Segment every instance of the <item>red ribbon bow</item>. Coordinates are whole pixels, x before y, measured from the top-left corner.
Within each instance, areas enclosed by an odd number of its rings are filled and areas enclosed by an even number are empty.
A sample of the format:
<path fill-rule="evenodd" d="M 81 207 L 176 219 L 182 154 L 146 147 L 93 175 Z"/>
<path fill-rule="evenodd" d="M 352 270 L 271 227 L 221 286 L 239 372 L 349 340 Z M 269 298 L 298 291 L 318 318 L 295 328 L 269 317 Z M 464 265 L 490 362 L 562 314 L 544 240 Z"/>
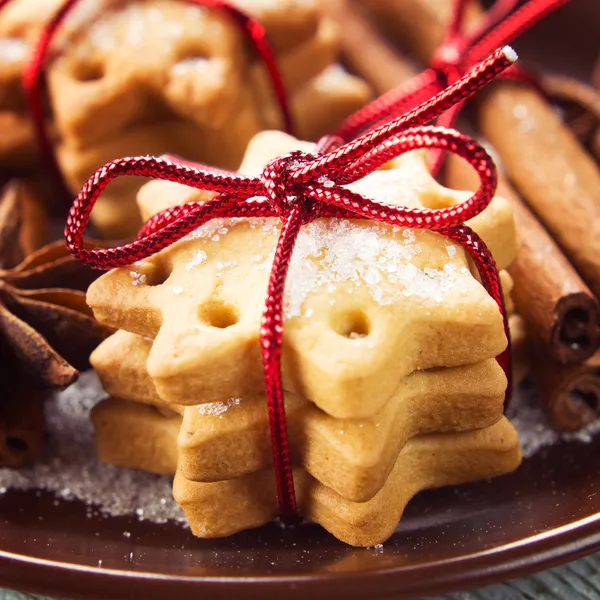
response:
<path fill-rule="evenodd" d="M 528 0 L 516 10 L 519 0 L 497 0 L 485 14 L 480 24 L 471 32 L 466 31 L 465 14 L 468 0 L 456 0 L 443 43 L 430 61 L 430 67 L 414 78 L 378 98 L 348 118 L 336 134 L 343 139 L 351 139 L 365 130 L 379 125 L 400 114 L 404 113 L 452 84 L 497 48 L 508 44 L 551 12 L 566 4 L 570 0 Z M 526 71 L 513 66 L 502 74 L 502 78 L 521 81 L 539 88 L 541 84 Z M 464 105 L 462 100 L 440 116 L 437 122 L 440 126 L 453 127 Z M 436 173 L 442 164 L 443 150 L 430 153 L 431 172 Z"/>
<path fill-rule="evenodd" d="M 65 0 L 43 29 L 32 52 L 31 58 L 23 73 L 22 81 L 30 114 L 41 154 L 50 169 L 55 175 L 65 197 L 71 197 L 55 154 L 53 145 L 50 139 L 46 125 L 43 88 L 45 63 L 53 40 L 66 18 L 80 2 L 80 0 Z M 285 130 L 291 134 L 294 128 L 285 90 L 272 49 L 268 41 L 266 31 L 259 21 L 224 0 L 183 0 L 186 2 L 207 8 L 220 10 L 231 17 L 248 39 L 267 70 L 284 122 Z M 0 0 L 0 11 L 9 4 L 13 0 Z"/>
<path fill-rule="evenodd" d="M 94 268 L 105 269 L 126 266 L 150 256 L 174 243 L 209 220 L 218 217 L 280 217 L 282 224 L 269 280 L 260 334 L 280 516 L 287 523 L 298 516 L 287 431 L 280 365 L 283 328 L 283 299 L 286 276 L 296 240 L 302 225 L 317 217 L 332 218 L 362 218 L 407 227 L 430 229 L 460 243 L 476 264 L 482 283 L 501 311 L 508 339 L 506 314 L 497 268 L 485 244 L 464 222 L 481 212 L 492 199 L 496 184 L 495 165 L 482 146 L 458 132 L 424 125 L 469 96 L 512 63 L 515 54 L 506 49 L 497 51 L 466 76 L 410 112 L 328 153 L 322 151 L 333 146 L 331 140 L 323 141 L 314 153 L 294 152 L 271 161 L 257 178 L 220 171 L 199 165 L 179 164 L 169 159 L 149 157 L 124 158 L 112 162 L 98 170 L 81 190 L 71 209 L 65 230 L 67 246 L 74 255 Z M 395 157 L 409 151 L 423 148 L 440 148 L 454 153 L 467 160 L 480 176 L 480 187 L 474 195 L 460 205 L 436 210 L 392 206 L 358 195 L 345 186 L 364 177 Z M 94 204 L 111 180 L 124 174 L 169 180 L 218 193 L 214 199 L 169 208 L 148 220 L 134 243 L 111 249 L 85 249 L 83 237 Z M 509 349 L 497 358 L 510 379 Z"/>

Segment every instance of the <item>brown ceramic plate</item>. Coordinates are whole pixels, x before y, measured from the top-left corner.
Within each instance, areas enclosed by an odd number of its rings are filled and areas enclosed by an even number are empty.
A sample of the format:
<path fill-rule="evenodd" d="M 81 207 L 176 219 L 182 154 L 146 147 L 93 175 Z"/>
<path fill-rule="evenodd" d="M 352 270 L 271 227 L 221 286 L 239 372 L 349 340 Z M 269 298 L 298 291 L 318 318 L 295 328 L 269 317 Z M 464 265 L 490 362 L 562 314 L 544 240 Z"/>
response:
<path fill-rule="evenodd" d="M 492 481 L 422 493 L 410 503 L 398 531 L 382 549 L 354 549 L 343 545 L 316 526 L 305 526 L 292 531 L 270 526 L 222 540 L 197 540 L 178 525 L 157 525 L 128 518 L 88 517 L 84 504 L 76 502 L 56 502 L 53 496 L 43 493 L 10 491 L 0 497 L 0 585 L 55 596 L 90 600 L 222 598 L 303 598 L 389 599 L 413 598 L 477 586 L 494 581 L 516 577 L 576 558 L 600 548 L 600 435 L 591 444 L 564 443 L 549 447 L 524 462 L 515 473 Z M 578 0 L 538 28 L 521 46 L 524 57 L 565 67 L 573 74 L 585 78 L 598 50 L 596 32 L 600 17 L 597 0 Z M 566 31 L 568 53 L 556 51 Z M 123 530 L 131 531 L 131 538 L 123 537 Z"/>
<path fill-rule="evenodd" d="M 178 525 L 157 525 L 126 518 L 87 518 L 85 506 L 77 502 L 56 503 L 51 495 L 29 492 L 8 492 L 0 499 L 0 585 L 60 597 L 95 599 L 155 598 L 175 600 L 193 597 L 212 598 L 298 598 L 330 598 L 342 594 L 348 599 L 415 598 L 520 576 L 600 549 L 600 436 L 591 443 L 558 444 L 541 451 L 512 474 L 493 481 L 423 493 L 412 501 L 396 534 L 380 549 L 354 549 L 343 545 L 316 526 L 304 526 L 291 531 L 272 526 L 248 532 L 223 540 L 197 540 Z M 133 534 L 127 540 L 123 535 L 124 529 Z"/>

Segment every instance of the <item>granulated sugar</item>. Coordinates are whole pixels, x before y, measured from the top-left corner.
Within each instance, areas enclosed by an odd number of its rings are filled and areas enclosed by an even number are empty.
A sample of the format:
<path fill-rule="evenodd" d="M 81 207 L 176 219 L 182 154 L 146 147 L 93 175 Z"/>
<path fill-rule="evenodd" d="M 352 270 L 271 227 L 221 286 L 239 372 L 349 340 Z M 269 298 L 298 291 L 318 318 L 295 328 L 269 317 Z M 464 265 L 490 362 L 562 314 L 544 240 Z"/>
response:
<path fill-rule="evenodd" d="M 541 407 L 539 398 L 534 387 L 529 384 L 524 383 L 516 390 L 508 412 L 508 416 L 518 432 L 524 458 L 532 456 L 542 448 L 553 445 L 560 441 L 569 442 L 589 443 L 600 430 L 600 419 L 592 423 L 588 426 L 576 432 L 565 433 L 556 431 L 549 423 L 544 411 Z"/>
<path fill-rule="evenodd" d="M 230 399 L 225 402 L 220 402 L 220 401 L 202 404 L 197 406 L 197 409 L 200 414 L 205 415 L 219 416 L 220 419 L 228 410 L 234 406 L 238 406 L 241 402 L 241 398 L 235 397 Z"/>
<path fill-rule="evenodd" d="M 17 471 L 0 468 L 0 488 L 39 489 L 50 491 L 64 499 L 78 499 L 97 506 L 102 513 L 114 516 L 135 514 L 139 518 L 161 523 L 171 520 L 186 522 L 183 513 L 172 497 L 171 478 L 158 476 L 131 469 L 126 469 L 100 463 L 97 458 L 89 412 L 94 405 L 105 396 L 95 375 L 91 372 L 82 375 L 79 381 L 47 404 L 48 445 L 44 457 L 39 460 L 33 468 Z"/>
<path fill-rule="evenodd" d="M 303 306 L 309 295 L 318 290 L 326 289 L 331 295 L 332 304 L 335 300 L 334 294 L 339 288 L 339 284 L 351 284 L 365 289 L 379 305 L 388 305 L 403 297 L 414 297 L 426 302 L 441 303 L 451 290 L 454 298 L 464 289 L 465 279 L 471 279 L 465 260 L 455 260 L 459 247 L 449 240 L 445 247 L 448 259 L 446 263 L 431 267 L 414 265 L 414 259 L 424 251 L 413 230 L 394 228 L 386 224 L 360 221 L 326 220 L 320 219 L 310 223 L 301 230 L 291 258 L 285 293 L 284 313 L 286 318 L 304 315 Z M 187 236 L 186 240 L 205 239 L 219 242 L 238 227 L 248 227 L 260 233 L 252 250 L 253 271 L 265 273 L 271 269 L 276 241 L 280 231 L 280 222 L 273 218 L 258 218 L 244 219 L 233 218 L 229 219 L 214 219 L 204 224 Z M 190 271 L 210 260 L 210 253 L 196 247 L 190 252 L 185 268 Z M 230 277 L 236 260 L 213 263 L 216 278 Z"/>
<path fill-rule="evenodd" d="M 171 496 L 171 478 L 98 463 L 89 415 L 91 408 L 105 396 L 95 375 L 91 372 L 84 374 L 78 382 L 47 404 L 48 445 L 46 454 L 33 468 L 19 471 L 0 469 L 0 494 L 10 488 L 47 490 L 64 499 L 78 499 L 96 507 L 107 516 L 134 515 L 141 520 L 163 523 L 169 520 L 185 523 L 184 515 Z M 540 406 L 534 388 L 523 384 L 516 392 L 508 415 L 519 432 L 524 457 L 530 457 L 544 447 L 552 445 L 561 440 L 586 443 L 600 430 L 600 420 L 578 433 L 560 434 L 551 428 Z M 239 399 L 231 399 L 230 406 L 236 405 Z"/>

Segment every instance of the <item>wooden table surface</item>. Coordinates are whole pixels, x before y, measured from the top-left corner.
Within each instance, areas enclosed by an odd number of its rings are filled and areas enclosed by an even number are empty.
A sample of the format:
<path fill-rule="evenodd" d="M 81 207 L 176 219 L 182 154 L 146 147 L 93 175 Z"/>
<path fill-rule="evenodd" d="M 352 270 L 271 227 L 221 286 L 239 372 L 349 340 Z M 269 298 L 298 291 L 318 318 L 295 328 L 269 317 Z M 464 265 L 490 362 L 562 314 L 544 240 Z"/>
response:
<path fill-rule="evenodd" d="M 529 577 L 492 585 L 476 590 L 453 593 L 426 600 L 600 600 L 600 553 L 560 567 L 555 568 Z M 8 590 L 0 590 L 0 600 L 52 600 Z"/>

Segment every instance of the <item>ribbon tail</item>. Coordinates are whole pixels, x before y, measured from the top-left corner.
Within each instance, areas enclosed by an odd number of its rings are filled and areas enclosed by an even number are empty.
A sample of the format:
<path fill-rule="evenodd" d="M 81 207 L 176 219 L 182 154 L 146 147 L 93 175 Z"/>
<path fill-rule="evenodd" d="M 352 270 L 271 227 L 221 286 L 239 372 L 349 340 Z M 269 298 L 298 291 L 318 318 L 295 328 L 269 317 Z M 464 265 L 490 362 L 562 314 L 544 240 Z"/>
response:
<path fill-rule="evenodd" d="M 476 31 L 469 36 L 471 40 L 471 45 L 475 44 L 513 11 L 519 3 L 519 0 L 495 0 L 491 7 L 486 12 L 477 27 Z"/>
<path fill-rule="evenodd" d="M 505 397 L 505 409 L 507 408 L 511 397 L 513 384 L 512 377 L 511 342 L 508 319 L 499 273 L 495 262 L 483 240 L 469 227 L 463 224 L 449 227 L 437 231 L 440 233 L 459 243 L 465 250 L 474 262 L 480 276 L 482 284 L 488 293 L 497 304 L 502 316 L 504 329 L 507 341 L 507 347 L 496 359 L 506 375 L 507 381 L 507 387 Z"/>
<path fill-rule="evenodd" d="M 370 151 L 379 145 L 384 144 L 391 138 L 400 135 L 409 128 L 421 126 L 437 118 L 451 108 L 458 102 L 466 100 L 474 94 L 482 87 L 514 63 L 517 57 L 512 49 L 504 48 L 497 50 L 490 56 L 454 83 L 431 98 L 425 101 L 415 108 L 378 128 L 369 130 L 343 147 L 326 155 L 315 164 L 315 169 L 329 169 L 330 174 L 348 166 L 346 156 L 359 150 L 364 153 Z M 383 116 L 387 121 L 387 112 L 374 115 L 369 127 Z"/>
<path fill-rule="evenodd" d="M 374 128 L 397 116 L 405 113 L 413 109 L 440 92 L 440 85 L 438 77 L 435 71 L 428 68 L 426 71 L 403 83 L 374 100 L 347 118 L 335 135 L 347 142 L 368 129 Z"/>
<path fill-rule="evenodd" d="M 284 218 L 281 232 L 276 248 L 268 286 L 266 303 L 262 318 L 260 337 L 270 424 L 271 437 L 280 519 L 287 524 L 292 524 L 300 520 L 295 493 L 291 460 L 291 454 L 287 430 L 283 388 L 281 377 L 281 358 L 283 330 L 283 301 L 286 279 L 293 250 L 303 221 L 304 209 L 301 204 L 295 204 Z"/>
<path fill-rule="evenodd" d="M 510 43 L 546 16 L 569 2 L 571 0 L 528 0 L 497 25 L 474 42 L 464 58 L 466 64 L 475 63 L 487 56 L 494 49 L 504 45 Z"/>

